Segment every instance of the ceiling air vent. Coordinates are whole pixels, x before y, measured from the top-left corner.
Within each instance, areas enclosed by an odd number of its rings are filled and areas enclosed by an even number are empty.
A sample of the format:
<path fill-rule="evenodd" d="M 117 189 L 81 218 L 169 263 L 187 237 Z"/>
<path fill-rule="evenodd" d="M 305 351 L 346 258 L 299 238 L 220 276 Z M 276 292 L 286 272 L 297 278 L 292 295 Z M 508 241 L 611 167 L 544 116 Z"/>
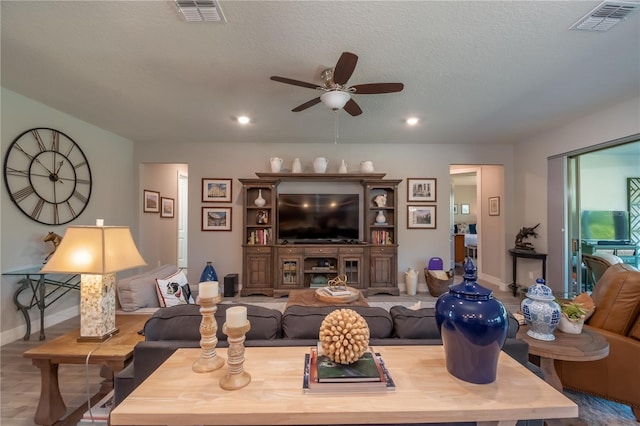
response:
<path fill-rule="evenodd" d="M 200 22 L 204 21 L 209 22 L 218 22 L 225 23 L 227 22 L 221 9 L 218 2 L 214 0 L 176 0 L 176 4 L 179 10 L 187 22 Z"/>
<path fill-rule="evenodd" d="M 626 18 L 631 14 L 640 9 L 640 2 L 615 2 L 605 1 L 599 5 L 569 28 L 572 30 L 595 31 L 603 32 L 608 30 Z"/>

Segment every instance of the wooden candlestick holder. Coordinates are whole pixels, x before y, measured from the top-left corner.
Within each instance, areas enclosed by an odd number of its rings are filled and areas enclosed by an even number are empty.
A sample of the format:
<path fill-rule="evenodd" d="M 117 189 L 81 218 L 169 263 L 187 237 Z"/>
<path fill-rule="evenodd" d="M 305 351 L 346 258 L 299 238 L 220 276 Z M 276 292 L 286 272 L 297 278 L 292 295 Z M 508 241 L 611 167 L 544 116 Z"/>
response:
<path fill-rule="evenodd" d="M 246 332 L 250 331 L 250 323 L 248 320 L 245 325 L 240 327 L 228 327 L 226 321 L 223 325 L 223 331 L 228 337 L 229 346 L 227 352 L 227 358 L 228 370 L 225 376 L 220 379 L 220 388 L 227 390 L 235 390 L 240 389 L 249 384 L 252 376 L 243 369 L 245 348 L 244 344 Z"/>
<path fill-rule="evenodd" d="M 210 298 L 199 298 L 200 307 L 200 311 L 202 318 L 199 329 L 201 336 L 200 344 L 201 348 L 201 354 L 199 359 L 192 366 L 193 371 L 199 373 L 211 372 L 219 369 L 224 365 L 225 361 L 222 357 L 218 356 L 216 352 L 216 347 L 218 340 L 216 335 L 217 329 L 217 324 L 214 315 L 217 310 L 217 305 L 221 300 L 221 296 L 220 295 Z"/>

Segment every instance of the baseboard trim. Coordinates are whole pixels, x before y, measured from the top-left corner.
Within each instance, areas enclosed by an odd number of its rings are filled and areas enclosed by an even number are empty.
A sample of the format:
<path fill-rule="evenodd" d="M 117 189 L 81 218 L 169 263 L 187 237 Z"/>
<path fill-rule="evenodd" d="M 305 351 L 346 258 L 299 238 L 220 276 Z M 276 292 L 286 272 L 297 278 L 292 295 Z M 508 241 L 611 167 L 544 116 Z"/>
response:
<path fill-rule="evenodd" d="M 79 316 L 79 306 L 73 306 L 61 311 L 53 313 L 46 313 L 45 318 L 45 328 L 55 325 L 72 318 Z M 26 325 L 21 325 L 5 331 L 0 334 L 0 346 L 22 339 L 26 331 Z M 32 336 L 35 334 L 40 332 L 40 318 L 31 319 L 31 328 Z"/>

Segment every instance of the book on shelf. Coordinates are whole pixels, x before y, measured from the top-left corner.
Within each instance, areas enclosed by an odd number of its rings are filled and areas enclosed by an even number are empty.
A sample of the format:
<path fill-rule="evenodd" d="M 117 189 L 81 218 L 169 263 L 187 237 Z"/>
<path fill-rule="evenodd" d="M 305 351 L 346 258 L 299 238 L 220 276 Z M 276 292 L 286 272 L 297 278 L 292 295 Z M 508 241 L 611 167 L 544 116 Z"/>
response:
<path fill-rule="evenodd" d="M 85 422 L 87 424 L 107 424 L 109 417 L 110 412 L 113 407 L 114 390 L 112 390 L 99 401 L 91 407 L 91 411 L 87 410 L 82 417 L 81 422 Z"/>
<path fill-rule="evenodd" d="M 310 394 L 332 394 L 355 393 L 383 393 L 395 390 L 395 384 L 383 360 L 379 353 L 375 353 L 374 355 L 381 367 L 382 373 L 382 377 L 380 381 L 366 382 L 317 382 L 317 364 L 313 360 L 314 355 L 313 352 L 315 348 L 312 348 L 311 353 L 305 354 L 305 359 L 303 379 L 303 392 Z"/>

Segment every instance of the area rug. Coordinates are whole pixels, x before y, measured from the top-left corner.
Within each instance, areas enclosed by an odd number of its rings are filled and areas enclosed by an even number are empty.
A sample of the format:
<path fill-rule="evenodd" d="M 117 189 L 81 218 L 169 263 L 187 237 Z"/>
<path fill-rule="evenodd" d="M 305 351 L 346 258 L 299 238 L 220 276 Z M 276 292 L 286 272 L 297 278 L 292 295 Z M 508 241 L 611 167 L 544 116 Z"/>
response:
<path fill-rule="evenodd" d="M 600 398 L 577 392 L 566 390 L 562 392 L 579 406 L 579 418 L 589 426 L 638 426 L 630 407 Z"/>

